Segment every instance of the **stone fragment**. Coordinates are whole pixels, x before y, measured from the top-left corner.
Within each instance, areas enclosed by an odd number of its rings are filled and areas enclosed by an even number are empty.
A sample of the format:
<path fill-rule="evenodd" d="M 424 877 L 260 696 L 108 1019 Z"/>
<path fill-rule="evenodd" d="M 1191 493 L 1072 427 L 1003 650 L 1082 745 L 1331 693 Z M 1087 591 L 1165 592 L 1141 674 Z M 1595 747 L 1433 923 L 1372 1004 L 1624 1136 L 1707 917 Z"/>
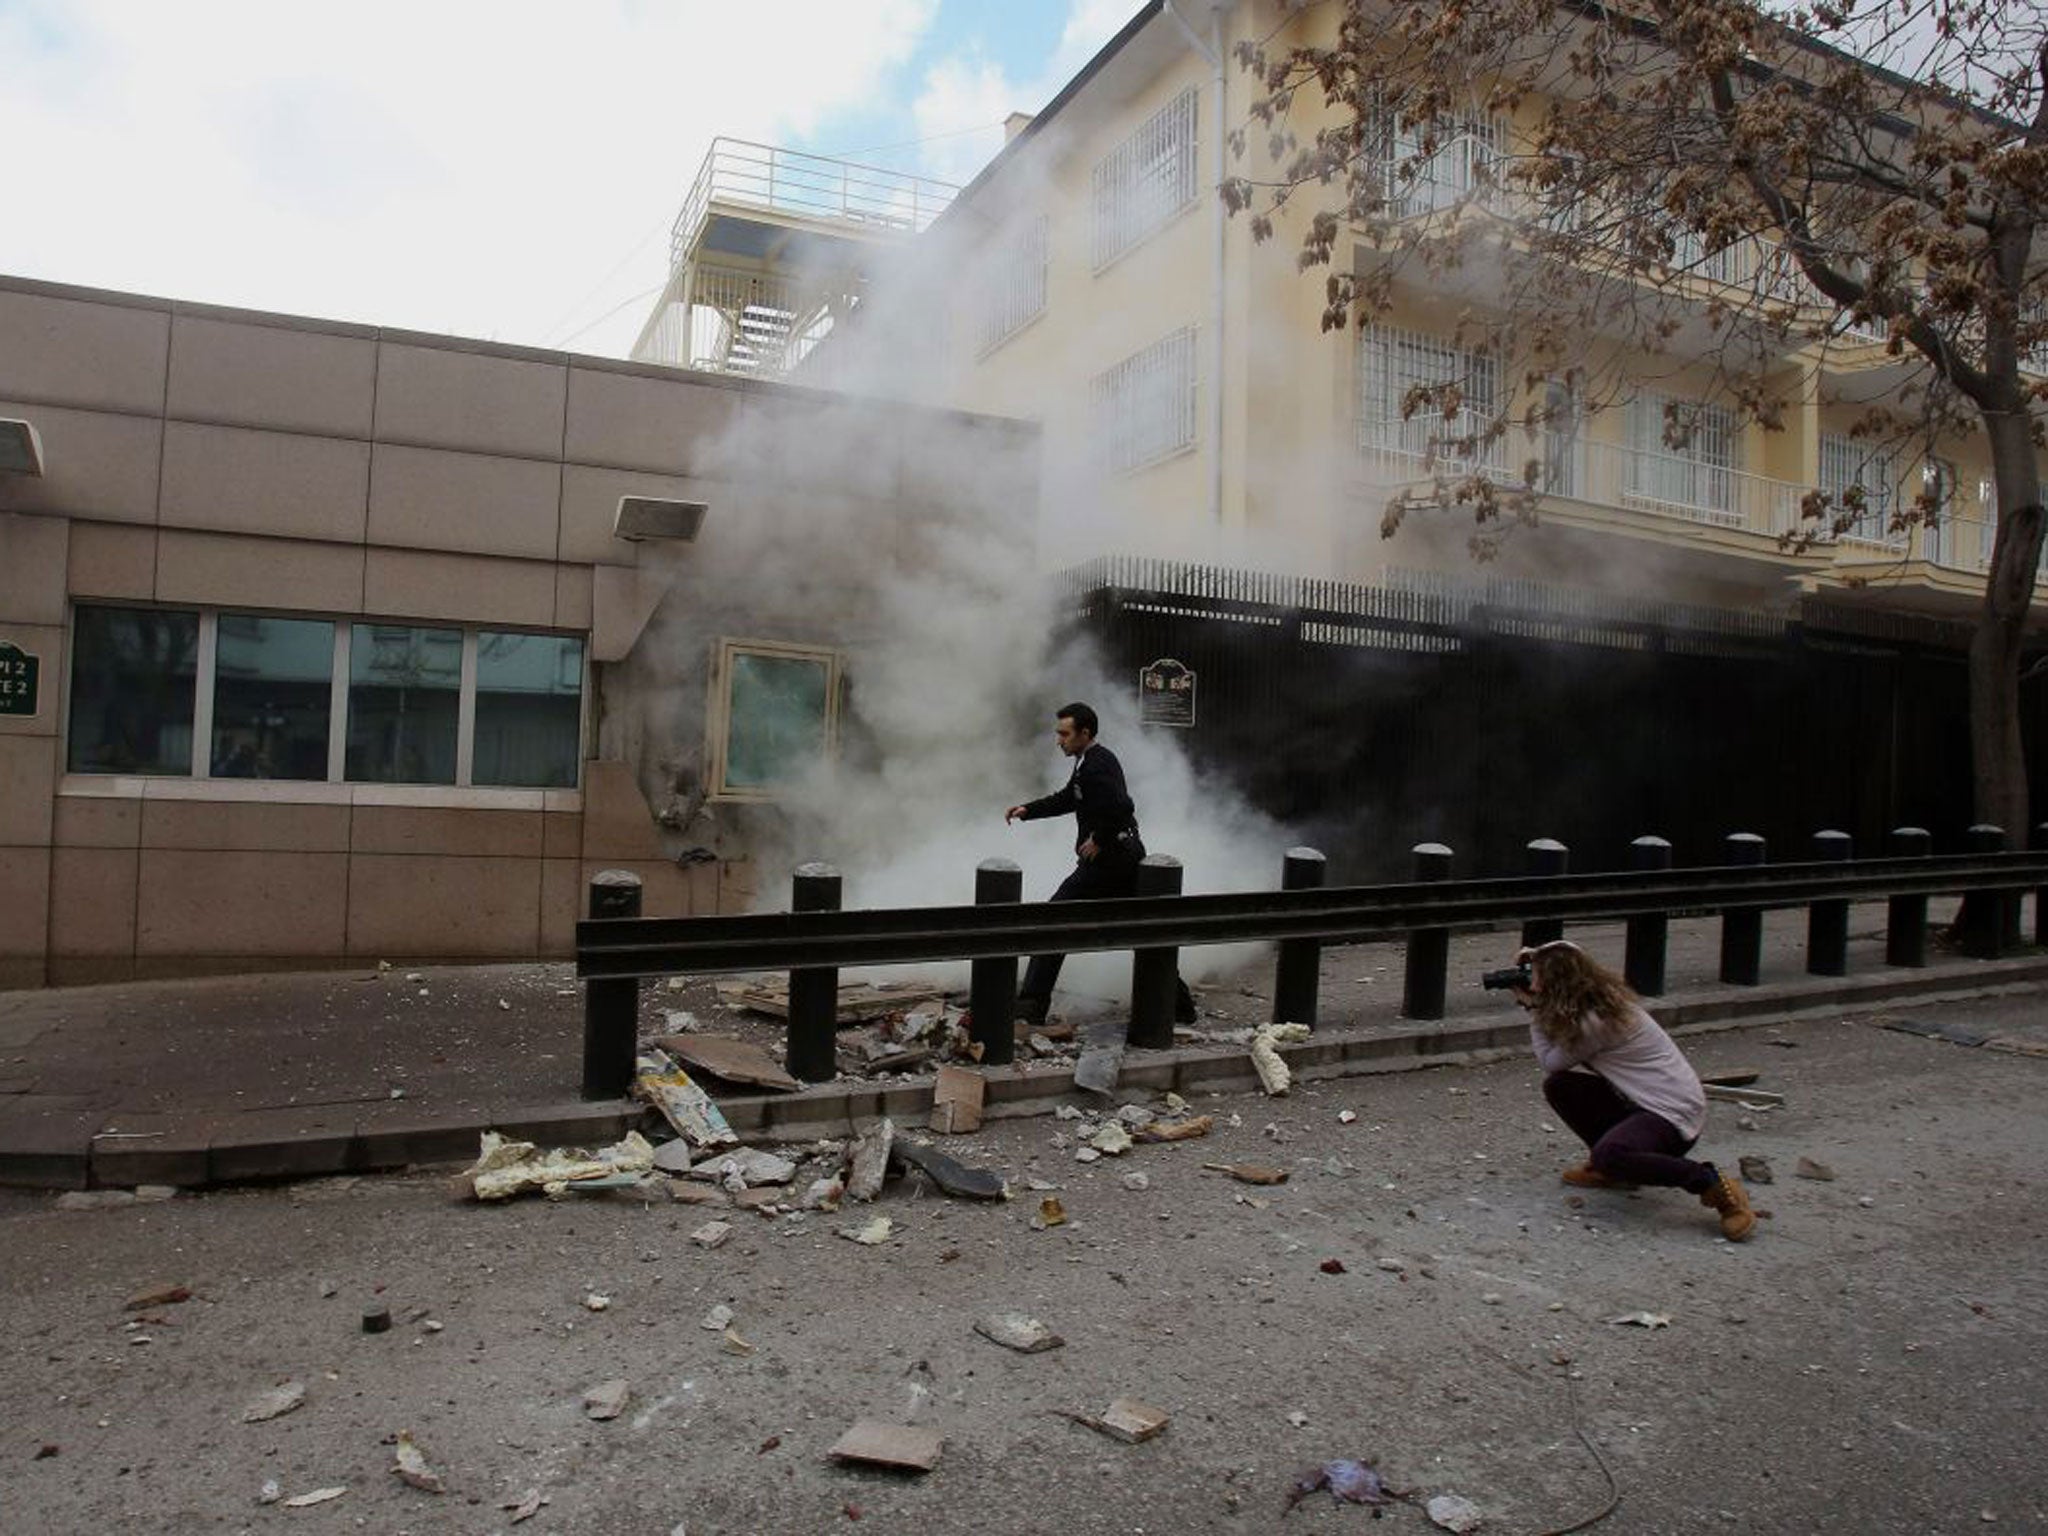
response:
<path fill-rule="evenodd" d="M 853 1425 L 828 1449 L 827 1455 L 836 1460 L 859 1462 L 915 1472 L 927 1472 L 936 1464 L 942 1445 L 941 1435 L 934 1429 L 862 1419 Z"/>
<path fill-rule="evenodd" d="M 1470 1501 L 1458 1495 L 1439 1495 L 1429 1499 L 1424 1509 L 1432 1522 L 1442 1529 L 1458 1533 L 1468 1533 L 1479 1529 L 1482 1523 L 1481 1511 Z"/>
<path fill-rule="evenodd" d="M 1133 1171 L 1124 1175 L 1122 1181 L 1123 1186 L 1126 1190 L 1134 1192 L 1143 1192 L 1149 1189 L 1150 1182 L 1148 1175 L 1141 1171 Z"/>
<path fill-rule="evenodd" d="M 700 1321 L 700 1327 L 710 1331 L 723 1331 L 732 1323 L 735 1313 L 729 1305 L 721 1303 L 712 1307 Z"/>
<path fill-rule="evenodd" d="M 715 1249 L 728 1240 L 733 1229 L 730 1224 L 723 1221 L 715 1220 L 705 1223 L 690 1234 L 691 1240 L 698 1245 L 707 1249 Z"/>
<path fill-rule="evenodd" d="M 172 1284 L 149 1288 L 129 1297 L 124 1304 L 124 1310 L 131 1311 L 147 1310 L 167 1305 L 182 1303 L 190 1299 L 192 1293 L 188 1287 L 182 1284 Z"/>
<path fill-rule="evenodd" d="M 1111 1156 L 1121 1156 L 1132 1146 L 1133 1140 L 1128 1130 L 1121 1123 L 1110 1123 L 1102 1127 L 1090 1138 L 1089 1145 L 1101 1153 Z"/>
<path fill-rule="evenodd" d="M 289 1508 L 304 1508 L 319 1505 L 342 1497 L 347 1491 L 345 1486 L 331 1486 L 318 1489 L 284 1500 L 282 1507 Z"/>
<path fill-rule="evenodd" d="M 431 1468 L 409 1433 L 401 1431 L 395 1442 L 395 1464 L 392 1469 L 394 1475 L 411 1487 L 435 1494 L 446 1493 L 445 1486 L 440 1478 Z"/>
<path fill-rule="evenodd" d="M 672 1174 L 682 1174 L 690 1172 L 693 1165 L 689 1143 L 680 1136 L 656 1147 L 652 1159 L 652 1166 L 659 1171 Z"/>
<path fill-rule="evenodd" d="M 1831 1182 L 1835 1180 L 1836 1174 L 1830 1165 L 1801 1156 L 1797 1161 L 1794 1172 L 1798 1177 L 1811 1180 Z"/>
<path fill-rule="evenodd" d="M 587 1417 L 596 1421 L 614 1420 L 622 1413 L 630 1394 L 629 1384 L 624 1378 L 611 1378 L 586 1390 L 583 1396 L 583 1407 Z"/>
<path fill-rule="evenodd" d="M 302 1382 L 291 1380 L 260 1394 L 245 1407 L 242 1416 L 243 1423 L 261 1423 L 278 1418 L 299 1408 L 304 1402 L 306 1390 Z"/>
<path fill-rule="evenodd" d="M 795 1176 L 797 1164 L 788 1158 L 751 1148 L 738 1147 L 707 1153 L 688 1170 L 688 1177 L 694 1180 L 722 1183 L 730 1192 L 732 1176 L 737 1175 L 742 1187 L 788 1183 Z"/>
<path fill-rule="evenodd" d="M 1744 1155 L 1739 1158 L 1739 1165 L 1741 1176 L 1747 1183 L 1758 1185 L 1768 1185 L 1774 1182 L 1773 1171 L 1767 1158 L 1760 1156 Z"/>
<path fill-rule="evenodd" d="M 973 1326 L 975 1332 L 997 1344 L 1020 1353 L 1032 1354 L 1062 1347 L 1065 1341 L 1039 1320 L 1017 1311 L 1001 1311 L 977 1320 Z"/>
<path fill-rule="evenodd" d="M 859 1226 L 840 1228 L 839 1235 L 851 1241 L 866 1246 L 876 1246 L 888 1241 L 894 1230 L 894 1224 L 890 1217 L 879 1216 Z"/>
<path fill-rule="evenodd" d="M 851 1199 L 863 1202 L 872 1201 L 880 1192 L 885 1180 L 895 1133 L 892 1120 L 884 1118 L 869 1132 L 855 1140 L 847 1155 L 846 1192 Z"/>

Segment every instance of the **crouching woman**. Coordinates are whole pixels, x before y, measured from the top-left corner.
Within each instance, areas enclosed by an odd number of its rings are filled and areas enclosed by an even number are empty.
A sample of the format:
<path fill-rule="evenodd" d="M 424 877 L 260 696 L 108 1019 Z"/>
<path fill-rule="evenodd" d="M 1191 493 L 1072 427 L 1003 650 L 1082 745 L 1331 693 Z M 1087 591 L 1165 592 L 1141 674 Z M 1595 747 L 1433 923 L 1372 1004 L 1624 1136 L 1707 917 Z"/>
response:
<path fill-rule="evenodd" d="M 1562 1180 L 1578 1187 L 1623 1188 L 1645 1185 L 1682 1188 L 1718 1214 L 1722 1235 L 1732 1242 L 1748 1239 L 1757 1221 L 1740 1184 L 1713 1165 L 1686 1157 L 1704 1128 L 1707 1099 L 1699 1078 L 1670 1037 L 1644 1009 L 1624 980 L 1565 939 L 1518 953 L 1530 976 L 1526 986 L 1514 989 L 1517 1001 L 1532 1012 L 1531 1043 L 1545 1074 L 1542 1091 L 1555 1112 L 1591 1149 L 1587 1162 L 1564 1171 Z"/>

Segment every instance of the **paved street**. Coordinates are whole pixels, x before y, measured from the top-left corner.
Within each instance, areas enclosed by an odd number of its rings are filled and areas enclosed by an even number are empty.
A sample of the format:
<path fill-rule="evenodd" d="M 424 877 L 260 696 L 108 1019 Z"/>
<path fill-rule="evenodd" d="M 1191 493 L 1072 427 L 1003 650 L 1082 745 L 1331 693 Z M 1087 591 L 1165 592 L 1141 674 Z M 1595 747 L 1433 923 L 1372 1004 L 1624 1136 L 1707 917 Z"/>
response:
<path fill-rule="evenodd" d="M 9 1403 L 0 1521 L 4 1531 L 598 1533 L 1364 1531 L 1371 1512 L 1314 1495 L 1281 1523 L 1285 1491 L 1301 1469 L 1338 1456 L 1368 1459 L 1395 1487 L 1471 1499 L 1492 1532 L 1548 1532 L 1590 1517 L 1619 1489 L 1601 1532 L 1970 1530 L 2048 1527 L 2048 1479 L 2038 1446 L 2048 1285 L 2042 1274 L 2048 1060 L 1925 1039 L 1838 1017 L 1693 1037 L 1702 1068 L 1758 1067 L 1781 1109 L 1715 1105 L 1703 1156 L 1768 1158 L 1776 1181 L 1752 1192 L 1771 1215 L 1749 1245 L 1721 1243 L 1708 1212 L 1672 1192 L 1574 1194 L 1555 1179 L 1576 1152 L 1541 1105 L 1526 1061 L 1300 1084 L 1289 1098 L 1197 1098 L 1214 1134 L 1078 1165 L 1072 1120 L 1003 1120 L 947 1149 L 1005 1172 L 1017 1197 L 997 1206 L 946 1200 L 915 1181 L 891 1185 L 877 1205 L 791 1218 L 595 1197 L 476 1207 L 428 1173 L 225 1190 L 111 1210 L 58 1212 L 49 1194 L 0 1193 L 0 1286 L 11 1301 L 0 1357 Z M 934 1426 L 945 1438 L 937 1469 L 918 1479 L 834 1466 L 825 1448 L 862 1416 Z M 2025 992 L 1965 1004 L 1896 1004 L 1905 1016 L 2043 1039 L 2041 995 Z M 1158 1439 L 1125 1446 L 1057 1415 L 1100 1411 L 1122 1394 L 1172 1415 Z M 975 1335 L 974 1320 L 1004 1307 L 1027 1311 L 1065 1338 L 1064 1348 L 1023 1356 Z M 393 1435 L 408 1429 L 448 1492 L 421 1492 L 391 1475 Z M 268 1422 L 242 1422 L 251 1401 L 287 1380 L 304 1384 L 304 1405 Z M 587 1419 L 583 1391 L 616 1376 L 632 1389 L 620 1418 Z M 1202 1168 L 1212 1162 L 1276 1164 L 1289 1181 L 1262 1188 Z M 1068 1224 L 1036 1231 L 1033 1179 L 1057 1185 Z M 347 1492 L 311 1508 L 256 1503 L 267 1479 L 288 1499 L 327 1487 Z M 836 1235 L 880 1213 L 896 1232 L 875 1248 Z M 134 1293 L 175 1283 L 192 1299 L 124 1312 Z M 1379 1530 L 1433 1530 L 1420 1509 L 1396 1504 Z M 392 1331 L 365 1335 L 359 1316 L 373 1300 L 391 1307 Z M 736 1228 L 715 1251 L 689 1239 L 712 1216 Z M 515 1528 L 511 1506 L 535 1489 L 549 1501 Z M 1832 1182 L 1794 1176 L 1801 1156 L 1830 1167 Z M 731 1337 L 702 1324 L 718 1304 L 732 1308 Z M 1670 1319 L 1651 1329 L 1609 1321 L 1636 1312 Z"/>

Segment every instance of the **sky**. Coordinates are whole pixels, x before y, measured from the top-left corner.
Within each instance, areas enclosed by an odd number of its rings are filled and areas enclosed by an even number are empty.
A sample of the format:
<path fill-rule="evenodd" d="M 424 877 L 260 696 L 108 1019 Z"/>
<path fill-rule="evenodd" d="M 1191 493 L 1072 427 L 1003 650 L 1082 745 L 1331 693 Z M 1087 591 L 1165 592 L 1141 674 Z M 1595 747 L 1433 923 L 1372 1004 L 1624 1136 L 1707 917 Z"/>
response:
<path fill-rule="evenodd" d="M 0 141 L 10 147 L 0 273 L 85 286 L 623 357 L 665 277 L 668 230 L 714 137 L 728 136 L 964 182 L 1000 148 L 1007 114 L 1037 111 L 1141 6 L 1130 0 L 527 0 L 0 0 Z"/>

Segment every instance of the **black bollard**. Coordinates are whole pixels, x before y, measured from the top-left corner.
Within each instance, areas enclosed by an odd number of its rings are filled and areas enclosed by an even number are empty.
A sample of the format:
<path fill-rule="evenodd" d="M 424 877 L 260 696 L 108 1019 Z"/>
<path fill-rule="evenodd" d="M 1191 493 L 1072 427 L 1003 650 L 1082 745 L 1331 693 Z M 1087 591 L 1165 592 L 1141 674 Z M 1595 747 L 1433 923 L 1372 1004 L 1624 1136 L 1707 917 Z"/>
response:
<path fill-rule="evenodd" d="M 1131 1022 L 1126 1041 L 1133 1047 L 1159 1049 L 1172 1047 L 1179 949 L 1171 946 L 1134 950 L 1132 968 Z M 1182 893 L 1184 872 L 1180 861 L 1172 856 L 1153 854 L 1143 859 L 1138 868 L 1135 895 L 1142 897 L 1176 896 Z"/>
<path fill-rule="evenodd" d="M 1668 914 L 1661 912 L 1637 914 L 1626 919 L 1625 974 L 1629 986 L 1641 996 L 1660 996 L 1665 988 L 1668 946 Z M 1642 836 L 1631 843 L 1631 868 L 1640 871 L 1670 870 L 1672 862 L 1672 844 L 1660 836 Z"/>
<path fill-rule="evenodd" d="M 1280 941 L 1277 952 L 1272 1017 L 1273 1023 L 1297 1022 L 1313 1028 L 1317 1018 L 1321 943 L 1318 939 L 1289 939 Z M 1306 846 L 1288 849 L 1283 861 L 1282 891 L 1321 888 L 1326 881 L 1327 866 L 1324 854 Z"/>
<path fill-rule="evenodd" d="M 1013 956 L 975 959 L 971 964 L 970 1009 L 970 1038 L 981 1047 L 980 1063 L 984 1065 L 1008 1065 L 1014 1060 L 1017 959 Z M 1023 881 L 1020 866 L 1009 859 L 993 858 L 982 861 L 976 868 L 975 905 L 1014 904 L 1021 901 Z"/>
<path fill-rule="evenodd" d="M 1998 959 L 2004 954 L 2007 929 L 2004 893 L 1995 888 L 1972 889 L 1965 895 L 1960 916 L 1962 950 L 1969 957 L 1981 959 Z M 1966 851 L 1975 854 L 2004 852 L 2007 845 L 2004 829 L 1994 825 L 1978 824 L 1967 829 L 1965 836 Z"/>
<path fill-rule="evenodd" d="M 2048 946 L 2048 888 L 2038 888 L 2033 892 L 2034 908 L 2034 945 L 2039 946 Z M 2033 833 L 2033 848 L 2037 851 L 2048 850 L 2048 823 L 2036 823 Z"/>
<path fill-rule="evenodd" d="M 585 1007 L 581 1096 L 587 1100 L 618 1099 L 626 1096 L 634 1079 L 638 1044 L 639 982 L 637 978 L 596 978 L 584 982 Z M 610 869 L 593 876 L 589 888 L 589 917 L 594 920 L 631 919 L 641 917 L 643 886 L 639 876 L 629 871 Z"/>
<path fill-rule="evenodd" d="M 1886 964 L 1894 967 L 1923 968 L 1927 963 L 1927 895 L 1894 895 L 1887 899 Z M 1926 857 L 1932 852 L 1932 836 L 1925 828 L 1901 827 L 1889 832 L 1887 852 L 1894 857 Z"/>
<path fill-rule="evenodd" d="M 1449 932 L 1448 928 L 1428 928 L 1411 931 L 1407 946 L 1401 1016 L 1408 1019 L 1435 1020 L 1445 1017 Z M 1426 842 L 1413 848 L 1414 878 L 1418 883 L 1448 880 L 1454 851 L 1446 845 Z"/>
<path fill-rule="evenodd" d="M 791 969 L 788 986 L 789 1015 L 785 1065 L 790 1074 L 805 1082 L 828 1082 L 836 1073 L 838 969 L 834 966 Z M 800 865 L 792 875 L 792 913 L 836 911 L 842 907 L 842 881 L 839 871 L 830 864 L 815 862 Z"/>
<path fill-rule="evenodd" d="M 1806 970 L 1809 974 L 1827 976 L 1847 975 L 1848 900 L 1815 900 L 1809 905 Z M 1820 862 L 1846 862 L 1852 858 L 1853 841 L 1849 833 L 1834 830 L 1823 830 L 1813 835 L 1813 858 Z"/>
<path fill-rule="evenodd" d="M 1723 984 L 1753 986 L 1760 982 L 1763 910 L 1760 906 L 1726 909 L 1722 915 L 1720 966 L 1719 975 Z M 1724 862 L 1731 866 L 1747 867 L 1762 866 L 1766 861 L 1766 842 L 1762 836 L 1751 833 L 1733 833 L 1724 838 Z"/>
<path fill-rule="evenodd" d="M 1544 838 L 1531 841 L 1526 846 L 1527 874 L 1537 877 L 1566 875 L 1569 868 L 1569 852 L 1566 845 L 1553 839 Z M 1520 931 L 1522 947 L 1533 947 L 1563 938 L 1565 922 L 1559 918 L 1525 920 Z"/>

